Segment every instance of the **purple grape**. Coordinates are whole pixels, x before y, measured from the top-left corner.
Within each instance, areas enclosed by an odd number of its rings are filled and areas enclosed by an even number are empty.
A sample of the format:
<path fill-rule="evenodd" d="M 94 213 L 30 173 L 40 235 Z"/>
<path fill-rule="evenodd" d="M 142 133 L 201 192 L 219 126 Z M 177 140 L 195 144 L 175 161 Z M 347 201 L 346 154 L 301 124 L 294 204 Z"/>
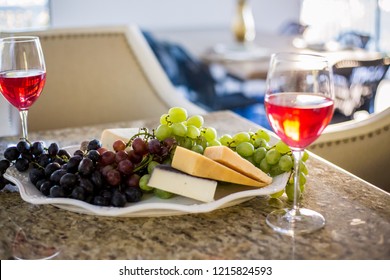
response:
<path fill-rule="evenodd" d="M 135 138 L 132 143 L 132 147 L 135 152 L 136 153 L 140 155 L 144 155 L 148 153 L 148 148 L 146 143 L 142 138 L 138 137 L 139 138 Z"/>
<path fill-rule="evenodd" d="M 108 184 L 112 186 L 116 186 L 120 184 L 121 180 L 121 176 L 119 171 L 114 169 L 108 171 L 106 175 L 106 180 Z"/>
<path fill-rule="evenodd" d="M 118 171 L 125 175 L 129 175 L 133 172 L 134 166 L 132 162 L 130 160 L 126 159 L 121 161 L 118 164 Z"/>
<path fill-rule="evenodd" d="M 160 155 L 162 150 L 160 141 L 157 139 L 153 139 L 149 141 L 148 144 L 149 153 L 151 154 Z"/>
<path fill-rule="evenodd" d="M 129 157 L 130 161 L 134 164 L 137 164 L 141 162 L 143 157 L 142 155 L 138 154 L 133 150 L 132 149 L 129 153 Z"/>

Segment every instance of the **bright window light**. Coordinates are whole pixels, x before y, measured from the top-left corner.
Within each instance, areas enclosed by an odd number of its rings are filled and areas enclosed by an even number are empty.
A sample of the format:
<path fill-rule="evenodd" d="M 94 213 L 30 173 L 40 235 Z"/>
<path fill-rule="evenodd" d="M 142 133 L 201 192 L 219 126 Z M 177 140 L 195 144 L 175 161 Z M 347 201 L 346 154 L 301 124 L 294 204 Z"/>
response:
<path fill-rule="evenodd" d="M 376 0 L 302 0 L 300 19 L 301 23 L 310 26 L 305 33 L 305 40 L 309 43 L 322 43 L 331 41 L 336 39 L 339 34 L 346 31 L 355 31 L 364 34 L 374 34 Z M 390 0 L 381 0 L 384 2 L 389 2 Z"/>
<path fill-rule="evenodd" d="M 12 30 L 25 29 L 46 27 L 49 26 L 50 19 L 49 14 L 49 0 L 0 0 L 0 30 Z"/>

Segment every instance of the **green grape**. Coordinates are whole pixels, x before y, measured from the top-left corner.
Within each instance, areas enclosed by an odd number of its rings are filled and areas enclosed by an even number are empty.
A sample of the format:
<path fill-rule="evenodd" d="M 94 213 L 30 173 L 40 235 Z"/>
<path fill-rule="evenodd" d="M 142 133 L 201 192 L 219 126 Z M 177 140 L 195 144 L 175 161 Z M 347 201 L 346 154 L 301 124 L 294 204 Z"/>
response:
<path fill-rule="evenodd" d="M 254 165 L 256 166 L 256 164 L 253 158 L 253 156 L 248 156 L 250 157 L 243 157 Z"/>
<path fill-rule="evenodd" d="M 197 144 L 198 144 L 202 146 L 204 150 L 208 145 L 208 144 L 207 140 L 203 137 L 201 137 L 199 142 L 199 140 L 198 139 Z"/>
<path fill-rule="evenodd" d="M 222 145 L 218 140 L 214 139 L 214 140 L 208 142 L 208 146 L 221 146 Z"/>
<path fill-rule="evenodd" d="M 301 185 L 305 185 L 307 180 L 306 177 L 306 175 L 301 172 L 299 178 L 299 183 L 300 187 Z"/>
<path fill-rule="evenodd" d="M 259 166 L 262 171 L 266 173 L 269 173 L 271 168 L 271 165 L 269 165 L 266 159 L 265 157 L 263 160 L 262 159 Z"/>
<path fill-rule="evenodd" d="M 283 189 L 280 191 L 270 195 L 272 198 L 279 198 L 280 197 L 284 194 L 285 190 Z"/>
<path fill-rule="evenodd" d="M 194 147 L 194 141 L 190 138 L 187 137 L 183 139 L 185 140 L 183 141 L 181 146 L 187 149 L 191 149 L 192 147 L 193 145 Z"/>
<path fill-rule="evenodd" d="M 217 138 L 217 133 L 216 129 L 212 127 L 209 127 L 207 128 L 203 131 L 204 135 L 205 138 L 207 142 L 211 142 L 213 140 Z"/>
<path fill-rule="evenodd" d="M 280 140 L 275 144 L 275 148 L 279 153 L 283 154 L 287 154 L 286 153 L 290 152 L 290 147 L 282 141 Z"/>
<path fill-rule="evenodd" d="M 187 126 L 182 122 L 176 122 L 171 125 L 172 130 L 172 134 L 182 137 L 186 136 L 187 132 Z"/>
<path fill-rule="evenodd" d="M 278 163 L 279 159 L 280 159 L 281 155 L 276 149 L 272 148 L 273 149 L 268 150 L 265 157 L 268 163 L 268 164 L 273 165 L 277 163 Z"/>
<path fill-rule="evenodd" d="M 155 161 L 151 161 L 148 165 L 147 167 L 147 171 L 150 175 L 152 173 L 154 168 L 155 168 L 155 166 L 159 165 L 159 162 Z"/>
<path fill-rule="evenodd" d="M 293 201 L 294 182 L 294 176 L 291 176 L 291 177 L 287 185 L 286 186 L 286 193 L 290 201 Z M 300 198 L 301 194 L 303 193 L 305 188 L 306 176 L 304 176 L 301 172 L 300 176 L 300 183 L 299 185 L 298 192 L 298 196 L 296 197 Z M 305 178 L 303 179 L 301 179 L 301 178 Z"/>
<path fill-rule="evenodd" d="M 155 188 L 153 191 L 154 195 L 162 199 L 168 199 L 174 196 L 174 194 L 170 192 Z"/>
<path fill-rule="evenodd" d="M 160 124 L 165 124 L 165 125 L 169 123 L 170 122 L 169 115 L 170 114 L 163 114 L 160 118 Z"/>
<path fill-rule="evenodd" d="M 200 136 L 200 131 L 196 126 L 192 125 L 188 125 L 187 128 L 187 133 L 186 135 L 190 138 L 195 139 Z"/>
<path fill-rule="evenodd" d="M 186 109 L 185 109 L 181 107 L 171 107 L 168 112 L 170 119 L 171 122 L 176 123 L 180 123 L 187 120 L 187 116 L 188 117 Z"/>
<path fill-rule="evenodd" d="M 304 162 L 307 161 L 308 157 L 309 159 L 309 154 L 305 149 L 302 157 L 302 161 Z"/>
<path fill-rule="evenodd" d="M 309 174 L 308 173 L 308 170 L 306 165 L 305 162 L 301 161 L 300 162 L 300 171 L 305 175 Z"/>
<path fill-rule="evenodd" d="M 194 145 L 191 149 L 191 150 L 200 154 L 203 154 L 204 150 L 203 146 L 198 144 Z"/>
<path fill-rule="evenodd" d="M 282 170 L 286 172 L 291 170 L 293 167 L 293 161 L 291 157 L 292 156 L 286 155 L 282 155 L 278 163 L 278 165 L 280 168 Z"/>
<path fill-rule="evenodd" d="M 271 177 L 274 177 L 281 174 L 285 172 L 285 171 L 282 170 L 278 164 L 271 166 L 270 172 L 269 172 Z"/>
<path fill-rule="evenodd" d="M 301 194 L 303 193 L 305 189 L 305 185 L 301 185 L 299 186 Z"/>
<path fill-rule="evenodd" d="M 222 135 L 219 139 L 219 140 L 223 146 L 229 146 L 229 144 L 233 141 L 232 136 L 228 134 L 226 134 Z"/>
<path fill-rule="evenodd" d="M 162 163 L 163 164 L 171 165 L 172 161 L 172 158 L 171 157 L 167 157 Z"/>
<path fill-rule="evenodd" d="M 267 142 L 271 141 L 270 140 L 270 136 L 267 131 L 263 130 L 264 129 L 259 129 L 256 133 L 257 138 L 261 138 L 265 140 Z"/>
<path fill-rule="evenodd" d="M 198 128 L 201 128 L 203 126 L 204 122 L 204 120 L 202 116 L 198 115 L 194 115 L 194 116 L 189 117 L 187 121 L 187 125 L 192 125 Z"/>
<path fill-rule="evenodd" d="M 254 146 L 257 148 L 259 147 L 263 147 L 267 149 L 271 148 L 270 147 L 269 144 L 265 139 L 261 138 L 256 138 L 254 142 Z"/>
<path fill-rule="evenodd" d="M 139 187 L 144 191 L 149 192 L 153 190 L 155 188 L 148 186 L 148 182 L 150 178 L 150 174 L 146 174 L 142 176 L 139 181 Z"/>
<path fill-rule="evenodd" d="M 243 157 L 249 157 L 253 155 L 254 151 L 254 146 L 249 142 L 241 142 L 241 143 L 237 145 L 236 150 L 239 155 Z"/>
<path fill-rule="evenodd" d="M 264 159 L 267 151 L 266 148 L 262 147 L 260 147 L 256 149 L 255 150 L 253 154 L 253 157 L 256 164 L 260 164 L 261 160 Z"/>
<path fill-rule="evenodd" d="M 250 142 L 251 139 L 249 133 L 247 132 L 240 132 L 238 133 L 237 133 L 232 137 L 234 142 L 235 142 L 237 146 L 238 145 L 241 143 L 246 142 Z"/>
<path fill-rule="evenodd" d="M 294 199 L 294 184 L 288 183 L 286 186 L 285 191 L 289 201 L 293 201 Z M 297 198 L 300 198 L 301 195 L 300 188 L 298 188 Z"/>
<path fill-rule="evenodd" d="M 154 133 L 157 139 L 161 141 L 171 136 L 172 132 L 172 128 L 166 124 L 162 124 L 158 126 Z"/>

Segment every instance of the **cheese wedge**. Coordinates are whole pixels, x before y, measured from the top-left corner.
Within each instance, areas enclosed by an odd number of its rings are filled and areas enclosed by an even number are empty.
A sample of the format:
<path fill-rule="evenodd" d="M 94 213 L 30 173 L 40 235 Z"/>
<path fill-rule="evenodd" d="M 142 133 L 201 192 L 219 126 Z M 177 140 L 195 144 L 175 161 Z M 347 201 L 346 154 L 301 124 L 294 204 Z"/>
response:
<path fill-rule="evenodd" d="M 191 175 L 199 177 L 238 184 L 246 185 L 256 187 L 262 187 L 268 184 L 267 183 L 261 182 L 248 177 L 228 167 L 210 159 L 200 154 L 179 146 L 177 146 L 172 161 L 172 167 Z"/>
<path fill-rule="evenodd" d="M 217 185 L 217 181 L 208 179 L 201 178 L 189 175 L 171 167 L 171 166 L 162 164 L 155 166 L 148 182 L 148 186 L 156 188 L 173 193 L 179 195 L 197 200 L 204 202 L 209 202 L 214 201 L 214 196 L 216 191 Z"/>
<path fill-rule="evenodd" d="M 255 166 L 249 161 L 243 158 L 237 153 L 229 148 L 225 146 L 212 146 L 206 148 L 203 155 L 226 166 L 235 170 L 240 173 L 249 177 L 255 180 L 263 182 L 269 185 L 272 181 L 272 177 L 269 176 L 260 169 Z"/>
<path fill-rule="evenodd" d="M 113 149 L 112 144 L 117 140 L 122 140 L 127 143 L 131 137 L 139 132 L 139 128 L 116 128 L 112 129 L 106 129 L 102 132 L 101 139 L 102 147 L 107 148 L 105 149 L 111 150 Z"/>

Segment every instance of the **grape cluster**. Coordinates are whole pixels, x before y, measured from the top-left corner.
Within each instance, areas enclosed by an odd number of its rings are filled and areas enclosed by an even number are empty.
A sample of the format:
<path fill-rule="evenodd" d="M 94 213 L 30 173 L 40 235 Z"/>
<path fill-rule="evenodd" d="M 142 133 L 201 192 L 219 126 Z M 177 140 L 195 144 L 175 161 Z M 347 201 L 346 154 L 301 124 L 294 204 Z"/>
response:
<path fill-rule="evenodd" d="M 143 193 L 152 192 L 158 197 L 163 198 L 170 198 L 174 194 L 147 186 L 149 179 L 154 167 L 159 164 L 170 164 L 173 151 L 176 146 L 176 140 L 171 137 L 167 138 L 162 141 L 157 140 L 154 135 L 149 133 L 145 127 L 143 131 L 131 138 L 127 143 L 122 140 L 116 140 L 113 144 L 113 150 L 107 150 L 104 148 L 99 148 L 97 151 L 101 156 L 96 169 L 100 172 L 105 182 L 111 187 L 118 187 L 123 190 L 127 196 L 131 196 L 130 192 L 139 191 L 134 196 L 138 195 L 136 199 L 132 199 L 131 202 L 135 202 L 140 200 Z"/>
<path fill-rule="evenodd" d="M 183 108 L 179 107 L 171 107 L 167 114 L 163 114 L 160 118 L 160 124 L 154 131 L 156 138 L 162 141 L 167 138 L 173 137 L 177 142 L 181 146 L 199 153 L 203 154 L 204 150 L 207 146 L 220 146 L 221 144 L 217 137 L 217 132 L 215 128 L 211 127 L 204 127 L 204 120 L 202 116 L 196 115 L 188 117 L 187 111 Z"/>
<path fill-rule="evenodd" d="M 4 159 L 0 160 L 0 165 L 1 181 L 7 183 L 11 183 L 4 179 L 3 175 L 10 165 L 14 165 L 17 170 L 21 172 L 27 171 L 30 166 L 45 166 L 51 162 L 55 162 L 59 164 L 64 162 L 65 158 L 68 154 L 65 150 L 59 149 L 58 145 L 54 143 L 49 146 L 49 148 L 45 148 L 44 143 L 39 141 L 32 143 L 25 140 L 21 140 L 14 146 L 8 147 L 4 152 Z M 55 153 L 55 154 L 59 156 L 51 156 Z"/>
<path fill-rule="evenodd" d="M 219 140 L 222 144 L 227 146 L 236 151 L 241 156 L 249 161 L 264 172 L 274 177 L 285 172 L 292 172 L 285 189 L 271 196 L 276 198 L 279 197 L 285 193 L 291 202 L 293 198 L 294 181 L 293 176 L 293 168 L 294 164 L 291 150 L 287 144 L 280 140 L 279 140 L 272 146 L 269 144 L 270 140 L 270 135 L 264 129 L 260 129 L 255 132 L 239 132 L 232 136 L 227 134 L 221 136 Z M 305 163 L 309 156 L 305 150 L 300 165 L 300 194 L 304 191 L 304 187 L 306 182 L 306 175 L 309 173 Z"/>
<path fill-rule="evenodd" d="M 216 146 L 223 145 L 228 147 L 235 151 L 241 156 L 249 161 L 266 173 L 273 177 L 283 173 L 293 171 L 293 157 L 290 149 L 285 143 L 280 140 L 274 145 L 270 146 L 270 136 L 267 131 L 260 129 L 255 132 L 239 132 L 233 135 L 225 134 L 219 137 L 216 129 L 212 127 L 205 127 L 203 117 L 199 115 L 188 117 L 187 112 L 184 108 L 178 107 L 174 107 L 169 110 L 167 114 L 163 114 L 160 119 L 160 124 L 155 131 L 155 135 L 159 140 L 163 140 L 168 137 L 174 137 L 177 141 L 179 145 L 199 153 L 203 154 L 205 148 L 209 146 Z M 305 162 L 308 158 L 308 154 L 305 150 L 301 163 L 300 190 L 303 192 L 308 171 Z M 273 195 L 273 197 L 280 197 L 285 191 L 289 200 L 293 200 L 293 172 L 285 190 Z"/>
<path fill-rule="evenodd" d="M 2 175 L 12 165 L 20 172 L 28 172 L 29 181 L 43 194 L 50 197 L 61 197 L 77 199 L 99 206 L 111 206 L 122 207 L 128 202 L 137 202 L 141 200 L 143 193 L 153 191 L 158 197 L 169 198 L 173 194 L 150 188 L 147 184 L 152 169 L 157 164 L 169 162 L 171 151 L 177 142 L 172 138 L 168 138 L 161 142 L 146 132 L 142 132 L 147 138 L 135 137 L 127 143 L 119 139 L 113 143 L 113 151 L 102 148 L 100 141 L 95 139 L 85 143 L 71 155 L 65 150 L 59 148 L 58 144 L 52 143 L 46 148 L 42 142 L 29 143 L 28 141 L 23 140 L 5 150 L 4 155 L 5 159 L 0 161 L 0 170 Z"/>

